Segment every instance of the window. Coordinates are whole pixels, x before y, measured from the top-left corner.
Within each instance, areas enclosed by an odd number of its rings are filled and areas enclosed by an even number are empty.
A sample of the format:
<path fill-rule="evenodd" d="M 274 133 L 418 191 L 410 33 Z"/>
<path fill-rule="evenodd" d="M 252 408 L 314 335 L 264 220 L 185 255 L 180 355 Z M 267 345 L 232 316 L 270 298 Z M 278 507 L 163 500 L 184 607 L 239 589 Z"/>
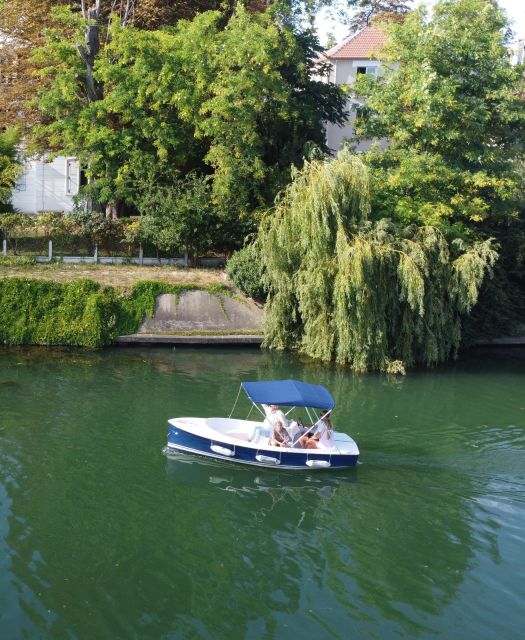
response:
<path fill-rule="evenodd" d="M 80 169 L 78 160 L 75 158 L 66 158 L 66 165 L 65 176 L 66 180 L 65 189 L 66 195 L 73 196 L 78 194 L 80 181 Z"/>
<path fill-rule="evenodd" d="M 377 66 L 358 66 L 356 72 L 358 74 L 376 74 L 377 72 Z"/>
<path fill-rule="evenodd" d="M 27 187 L 26 180 L 26 173 L 24 170 L 24 173 L 20 175 L 17 179 L 14 187 L 15 191 L 21 192 L 26 191 Z"/>

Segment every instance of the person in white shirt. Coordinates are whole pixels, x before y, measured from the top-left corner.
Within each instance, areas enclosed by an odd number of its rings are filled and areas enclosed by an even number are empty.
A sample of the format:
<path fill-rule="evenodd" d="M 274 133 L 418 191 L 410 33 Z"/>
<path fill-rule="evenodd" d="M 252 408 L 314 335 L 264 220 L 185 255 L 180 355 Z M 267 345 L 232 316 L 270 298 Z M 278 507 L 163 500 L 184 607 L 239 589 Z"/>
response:
<path fill-rule="evenodd" d="M 272 404 L 269 405 L 265 404 L 261 404 L 266 414 L 266 418 L 272 427 L 272 432 L 270 439 L 275 441 L 280 439 L 278 434 L 282 429 L 286 430 L 288 426 L 288 421 L 282 410 L 280 410 L 278 405 Z"/>
<path fill-rule="evenodd" d="M 279 409 L 278 405 L 272 404 L 269 405 L 263 404 L 262 405 L 266 414 L 266 417 L 274 429 L 277 422 L 280 422 L 285 429 L 288 425 L 288 421 L 283 411 Z"/>
<path fill-rule="evenodd" d="M 315 449 L 324 448 L 328 449 L 333 447 L 333 441 L 332 426 L 329 414 L 320 412 L 317 430 L 312 434 L 307 434 L 300 438 L 299 442 L 303 448 Z"/>

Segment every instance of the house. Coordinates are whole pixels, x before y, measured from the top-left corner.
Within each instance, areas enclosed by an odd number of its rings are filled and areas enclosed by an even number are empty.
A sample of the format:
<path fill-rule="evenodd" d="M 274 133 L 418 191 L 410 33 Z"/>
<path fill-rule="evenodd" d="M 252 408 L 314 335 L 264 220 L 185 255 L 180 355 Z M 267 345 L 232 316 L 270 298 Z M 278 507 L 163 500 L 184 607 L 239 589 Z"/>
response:
<path fill-rule="evenodd" d="M 366 27 L 351 35 L 324 53 L 323 62 L 329 63 L 330 73 L 324 78 L 328 82 L 332 82 L 339 85 L 344 85 L 348 88 L 349 96 L 347 104 L 348 110 L 348 118 L 346 124 L 342 126 L 328 123 L 326 127 L 326 139 L 328 147 L 334 152 L 340 149 L 345 139 L 351 139 L 355 134 L 353 123 L 355 119 L 355 113 L 351 108 L 360 102 L 352 97 L 351 88 L 359 74 L 376 74 L 382 64 L 374 57 L 386 42 L 386 34 L 380 28 Z M 364 151 L 370 147 L 370 142 L 362 142 L 357 145 L 357 151 Z"/>
<path fill-rule="evenodd" d="M 525 39 L 522 38 L 518 40 L 511 50 L 511 59 L 513 63 L 517 65 L 525 63 Z"/>
<path fill-rule="evenodd" d="M 34 214 L 44 211 L 57 211 L 68 212 L 72 210 L 74 205 L 74 198 L 79 192 L 81 177 L 79 163 L 76 158 L 58 156 L 50 162 L 44 157 L 34 157 L 26 161 L 23 174 L 18 179 L 14 189 L 11 202 L 15 209 L 23 213 Z"/>
<path fill-rule="evenodd" d="M 23 174 L 18 179 L 13 190 L 11 202 L 16 210 L 23 213 L 34 214 L 43 211 L 58 211 L 67 212 L 73 209 L 74 202 L 73 197 L 78 194 L 81 178 L 79 163 L 76 158 L 58 157 L 50 161 L 46 156 L 28 158 L 25 162 Z M 0 92 L 3 87 L 8 88 L 17 78 L 16 66 L 8 66 L 6 72 L 5 58 L 2 54 L 3 47 L 7 44 L 12 44 L 12 39 L 0 31 Z M 19 108 L 23 114 L 24 99 L 20 100 Z"/>

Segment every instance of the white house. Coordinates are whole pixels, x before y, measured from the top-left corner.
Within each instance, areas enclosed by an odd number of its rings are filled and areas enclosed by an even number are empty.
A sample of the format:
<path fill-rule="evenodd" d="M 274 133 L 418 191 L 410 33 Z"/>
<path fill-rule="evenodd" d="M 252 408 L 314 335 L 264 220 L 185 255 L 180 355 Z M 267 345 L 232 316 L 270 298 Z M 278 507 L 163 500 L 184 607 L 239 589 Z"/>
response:
<path fill-rule="evenodd" d="M 521 38 L 514 45 L 511 50 L 511 59 L 514 64 L 521 64 L 525 63 L 525 39 Z"/>
<path fill-rule="evenodd" d="M 67 212 L 73 209 L 73 197 L 78 194 L 80 183 L 80 169 L 77 158 L 58 157 L 51 161 L 46 162 L 45 158 L 39 157 L 30 159 L 26 162 L 24 172 L 19 178 L 13 191 L 12 203 L 16 210 L 24 213 L 33 214 L 44 211 L 58 211 Z"/>
<path fill-rule="evenodd" d="M 346 38 L 339 44 L 326 51 L 324 55 L 324 61 L 329 63 L 331 67 L 330 75 L 325 79 L 336 84 L 348 86 L 349 96 L 347 104 L 348 110 L 348 118 L 344 127 L 328 123 L 326 127 L 326 138 L 328 147 L 335 153 L 340 148 L 344 140 L 352 138 L 355 134 L 353 123 L 355 119 L 355 114 L 352 110 L 352 106 L 358 102 L 351 94 L 351 86 L 359 74 L 375 74 L 382 64 L 374 57 L 386 42 L 386 34 L 380 28 L 366 27 L 360 31 Z M 358 144 L 357 150 L 365 150 L 369 148 L 370 142 Z"/>
<path fill-rule="evenodd" d="M 33 214 L 43 211 L 71 211 L 73 207 L 73 197 L 78 193 L 80 185 L 80 170 L 78 160 L 74 158 L 58 157 L 51 161 L 47 162 L 45 157 L 34 157 L 25 161 L 24 172 L 18 180 L 13 191 L 11 202 L 18 211 L 25 213 Z M 0 87 L 12 83 L 13 75 L 6 75 L 2 65 L 2 56 L 0 55 Z M 13 41 L 10 37 L 0 31 L 0 54 L 4 45 Z"/>

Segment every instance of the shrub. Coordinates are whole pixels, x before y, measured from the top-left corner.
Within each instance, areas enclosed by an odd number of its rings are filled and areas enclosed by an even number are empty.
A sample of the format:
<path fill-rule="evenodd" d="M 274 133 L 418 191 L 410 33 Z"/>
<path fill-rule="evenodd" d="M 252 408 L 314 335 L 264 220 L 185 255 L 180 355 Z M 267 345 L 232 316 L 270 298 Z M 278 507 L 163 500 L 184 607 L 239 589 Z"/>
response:
<path fill-rule="evenodd" d="M 36 260 L 32 257 L 10 256 L 0 256 L 0 266 L 8 267 L 12 267 L 29 266 L 36 264 Z"/>
<path fill-rule="evenodd" d="M 71 236 L 77 232 L 77 226 L 72 216 L 59 211 L 41 211 L 34 220 L 34 227 L 42 233 L 47 238 L 55 240 Z"/>
<path fill-rule="evenodd" d="M 245 294 L 255 299 L 262 300 L 266 298 L 267 293 L 262 281 L 263 274 L 261 257 L 258 249 L 255 244 L 250 244 L 233 254 L 226 266 L 226 272 L 231 281 Z"/>
<path fill-rule="evenodd" d="M 115 290 L 88 280 L 78 280 L 62 284 L 49 281 L 20 278 L 7 278 L 0 281 L 0 343 L 14 344 L 71 345 L 94 347 L 100 347 L 111 342 L 116 334 L 116 324 L 120 307 L 118 297 Z"/>

